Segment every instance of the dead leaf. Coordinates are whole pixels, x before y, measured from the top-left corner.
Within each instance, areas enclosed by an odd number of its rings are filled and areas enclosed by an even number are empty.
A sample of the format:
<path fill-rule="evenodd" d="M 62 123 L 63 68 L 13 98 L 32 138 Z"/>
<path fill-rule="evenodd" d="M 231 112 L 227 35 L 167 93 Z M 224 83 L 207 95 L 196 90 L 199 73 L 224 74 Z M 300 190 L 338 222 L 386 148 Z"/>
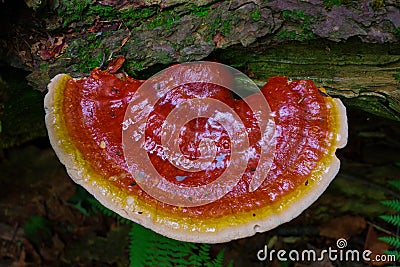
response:
<path fill-rule="evenodd" d="M 370 225 L 368 231 L 364 247 L 365 250 L 369 250 L 373 253 L 368 257 L 372 260 L 368 263 L 373 266 L 383 266 L 394 262 L 382 261 L 376 261 L 374 260 L 380 258 L 380 255 L 384 255 L 386 250 L 390 250 L 390 245 L 378 239 L 379 237 L 384 236 L 379 234 L 375 231 L 375 230 L 372 225 Z"/>
<path fill-rule="evenodd" d="M 13 262 L 10 266 L 11 267 L 23 267 L 27 266 L 26 262 L 25 261 L 26 255 L 25 250 L 21 250 L 21 252 L 17 260 Z"/>
<path fill-rule="evenodd" d="M 53 47 L 58 46 L 64 43 L 63 42 L 64 37 L 63 36 L 59 36 L 57 37 L 52 38 L 53 43 Z"/>
<path fill-rule="evenodd" d="M 125 73 L 119 72 L 121 73 L 117 73 L 115 74 L 118 79 L 122 81 L 126 81 L 127 79 L 127 75 Z"/>
<path fill-rule="evenodd" d="M 216 44 L 216 47 L 219 48 L 221 47 L 227 42 L 225 37 L 222 33 L 218 32 L 213 36 L 213 40 Z"/>
<path fill-rule="evenodd" d="M 21 50 L 23 51 L 18 51 L 18 55 L 23 63 L 28 66 L 31 66 L 32 57 L 30 56 L 33 54 L 26 52 L 28 51 Z"/>
<path fill-rule="evenodd" d="M 31 46 L 31 52 L 32 54 L 36 54 L 40 51 L 46 49 L 46 42 L 45 40 L 41 40 L 36 42 Z"/>
<path fill-rule="evenodd" d="M 67 46 L 67 45 L 64 41 L 64 37 L 62 36 L 58 36 L 54 37 L 49 37 L 48 40 L 41 40 L 35 43 L 31 46 L 31 53 L 35 55 L 38 55 L 41 59 L 46 61 L 58 56 L 64 52 Z"/>
<path fill-rule="evenodd" d="M 125 57 L 123 56 L 118 56 L 109 63 L 107 68 L 110 73 L 116 73 L 122 66 L 125 60 Z"/>
<path fill-rule="evenodd" d="M 335 218 L 331 220 L 325 224 L 319 227 L 320 235 L 330 238 L 337 239 L 341 238 L 348 239 L 353 236 L 361 233 L 366 227 L 366 222 L 364 218 L 359 216 L 353 216 L 347 215 L 341 217 Z"/>
<path fill-rule="evenodd" d="M 246 73 L 249 78 L 255 78 L 255 75 L 253 71 L 249 70 L 250 71 L 246 71 L 248 72 Z"/>
<path fill-rule="evenodd" d="M 38 253 L 34 247 L 28 240 L 24 238 L 22 242 L 24 251 L 24 257 L 22 258 L 25 258 L 25 255 L 39 267 L 42 261 L 39 254 Z"/>
<path fill-rule="evenodd" d="M 60 239 L 56 233 L 51 239 L 51 245 L 49 246 L 44 245 L 40 247 L 40 254 L 43 259 L 50 262 L 56 262 L 63 250 L 65 246 L 63 242 Z"/>
<path fill-rule="evenodd" d="M 129 40 L 130 36 L 126 36 L 122 41 L 121 46 L 121 48 L 125 45 L 128 40 Z"/>
<path fill-rule="evenodd" d="M 43 50 L 38 51 L 38 53 L 37 53 L 40 58 L 46 61 L 51 59 L 55 57 L 54 53 L 50 50 L 45 49 Z"/>

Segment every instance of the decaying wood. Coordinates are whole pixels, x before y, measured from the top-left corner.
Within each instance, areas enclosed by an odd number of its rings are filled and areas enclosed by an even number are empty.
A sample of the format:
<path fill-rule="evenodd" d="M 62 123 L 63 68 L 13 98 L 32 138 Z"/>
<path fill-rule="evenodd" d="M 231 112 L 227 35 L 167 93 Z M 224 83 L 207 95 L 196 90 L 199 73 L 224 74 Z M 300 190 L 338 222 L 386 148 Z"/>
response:
<path fill-rule="evenodd" d="M 29 71 L 28 79 L 35 89 L 43 91 L 50 78 L 59 73 L 68 73 L 76 77 L 86 75 L 93 67 L 104 66 L 112 59 L 121 55 L 125 56 L 124 71 L 133 76 L 148 76 L 169 64 L 188 61 L 210 59 L 240 67 L 257 81 L 263 84 L 271 75 L 284 75 L 294 78 L 311 78 L 320 86 L 326 87 L 331 94 L 345 99 L 346 103 L 376 114 L 400 121 L 399 84 L 400 53 L 399 48 L 400 11 L 398 1 L 370 1 L 330 1 L 315 0 L 303 1 L 245 1 L 241 0 L 217 1 L 204 0 L 193 2 L 178 0 L 125 1 L 37 1 L 25 0 L 30 16 L 8 22 L 7 40 L 0 41 L 0 57 L 9 64 Z M 1 4 L 6 8 L 9 1 Z"/>
<path fill-rule="evenodd" d="M 396 78 L 399 74 L 400 64 L 400 47 L 396 44 L 367 44 L 353 38 L 343 43 L 335 43 L 327 41 L 285 44 L 271 48 L 261 48 L 255 49 L 241 48 L 233 49 L 228 53 L 221 54 L 221 59 L 229 64 L 239 67 L 256 81 L 261 87 L 269 77 L 276 75 L 286 75 L 293 79 L 313 79 L 318 86 L 326 88 L 330 95 L 339 97 L 348 105 L 391 119 L 400 120 L 400 83 Z"/>

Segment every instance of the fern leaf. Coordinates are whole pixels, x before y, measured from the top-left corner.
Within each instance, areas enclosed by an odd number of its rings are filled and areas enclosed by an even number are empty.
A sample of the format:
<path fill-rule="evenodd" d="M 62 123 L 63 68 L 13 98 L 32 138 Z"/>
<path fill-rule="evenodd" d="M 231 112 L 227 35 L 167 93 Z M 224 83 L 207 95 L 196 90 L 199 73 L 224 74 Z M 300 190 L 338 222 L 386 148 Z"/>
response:
<path fill-rule="evenodd" d="M 213 260 L 212 265 L 214 267 L 223 267 L 224 253 L 225 251 L 222 249 L 217 255 L 215 259 Z"/>
<path fill-rule="evenodd" d="M 152 242 L 152 236 L 148 233 L 144 227 L 140 227 L 136 224 L 133 224 L 131 230 L 129 234 L 130 238 L 130 246 L 129 250 L 130 266 L 133 267 L 139 267 L 144 266 L 150 253 Z"/>
<path fill-rule="evenodd" d="M 197 267 L 222 267 L 224 254 L 223 250 L 220 251 L 215 259 L 211 261 L 210 252 L 211 245 L 207 244 L 198 244 L 185 242 L 174 240 L 158 234 L 138 224 L 132 222 L 124 218 L 103 206 L 100 202 L 93 198 L 88 198 L 87 200 L 92 206 L 94 210 L 99 211 L 108 216 L 114 217 L 119 221 L 123 223 L 132 223 L 132 227 L 129 234 L 130 238 L 129 254 L 130 264 L 131 267 L 159 266 L 168 267 L 186 267 L 190 266 Z"/>
<path fill-rule="evenodd" d="M 400 212 L 400 199 L 397 199 L 393 200 L 387 200 L 381 201 L 381 204 L 388 207 L 393 210 L 398 211 L 396 212 Z"/>
<path fill-rule="evenodd" d="M 385 236 L 383 237 L 379 237 L 378 239 L 396 248 L 400 248 L 400 237 L 389 236 Z"/>
<path fill-rule="evenodd" d="M 199 262 L 209 262 L 210 260 L 210 250 L 211 246 L 208 244 L 204 244 L 200 245 L 198 254 L 199 258 Z"/>
<path fill-rule="evenodd" d="M 203 256 L 196 255 L 196 252 L 204 251 L 208 256 L 207 248 L 193 243 L 183 242 L 171 239 L 158 234 L 144 227 L 137 224 L 133 224 L 130 234 L 131 239 L 130 248 L 130 265 L 135 267 L 148 266 L 157 266 L 174 267 L 179 266 L 183 267 L 190 266 L 204 266 L 201 260 L 205 257 Z"/>
<path fill-rule="evenodd" d="M 211 245 L 207 244 L 200 244 L 185 242 L 174 240 L 158 234 L 140 225 L 133 223 L 130 233 L 130 266 L 133 267 L 156 266 L 170 267 L 222 267 L 224 254 L 224 250 L 220 251 L 215 259 L 211 261 L 210 252 Z"/>
<path fill-rule="evenodd" d="M 396 226 L 400 226 L 400 214 L 396 214 L 398 215 L 384 215 L 378 216 L 382 219 L 387 222 Z"/>
<path fill-rule="evenodd" d="M 388 183 L 399 190 L 400 190 L 400 181 L 391 180 L 393 181 L 388 181 Z"/>
<path fill-rule="evenodd" d="M 393 255 L 395 258 L 394 262 L 395 261 L 400 261 L 400 250 L 389 250 L 385 251 L 385 254 L 389 255 Z"/>

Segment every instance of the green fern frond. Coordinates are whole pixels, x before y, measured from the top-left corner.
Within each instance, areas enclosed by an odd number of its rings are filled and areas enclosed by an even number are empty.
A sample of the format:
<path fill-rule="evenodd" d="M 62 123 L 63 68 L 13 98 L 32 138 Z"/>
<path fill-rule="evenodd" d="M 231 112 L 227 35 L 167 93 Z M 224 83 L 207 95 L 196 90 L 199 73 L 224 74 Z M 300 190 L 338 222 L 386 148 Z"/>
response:
<path fill-rule="evenodd" d="M 222 251 L 217 255 L 216 259 L 211 260 L 210 253 L 210 244 L 201 244 L 191 243 L 174 240 L 158 234 L 140 225 L 134 223 L 130 232 L 130 266 L 133 267 L 152 266 L 179 267 L 200 267 L 204 266 L 209 267 L 222 267 L 224 252 Z"/>
<path fill-rule="evenodd" d="M 219 252 L 216 257 L 212 262 L 212 267 L 223 267 L 224 253 L 226 251 L 223 250 L 219 251 Z"/>
<path fill-rule="evenodd" d="M 388 183 L 399 190 L 400 190 L 400 181 L 391 180 L 393 181 L 388 181 Z"/>
<path fill-rule="evenodd" d="M 202 244 L 199 248 L 198 257 L 199 255 L 198 261 L 206 262 L 210 261 L 210 250 L 211 246 L 208 244 Z"/>
<path fill-rule="evenodd" d="M 388 236 L 382 236 L 384 237 L 379 237 L 378 239 L 396 248 L 400 248 L 400 237 Z"/>
<path fill-rule="evenodd" d="M 119 222 L 127 224 L 131 223 L 131 221 L 125 218 L 124 218 L 116 213 L 103 206 L 99 201 L 92 197 L 91 197 L 86 200 L 92 205 L 94 211 L 99 211 L 103 213 L 104 215 L 108 216 L 113 217 L 119 221 Z"/>
<path fill-rule="evenodd" d="M 397 215 L 384 215 L 378 216 L 382 219 L 387 222 L 396 226 L 400 226 L 400 214 L 395 214 Z"/>
<path fill-rule="evenodd" d="M 389 208 L 398 212 L 400 212 L 400 199 L 397 199 L 393 200 L 387 200 L 381 201 L 381 204 L 387 207 L 389 207 Z"/>
<path fill-rule="evenodd" d="M 396 199 L 394 200 L 387 200 L 381 201 L 381 204 L 388 207 L 393 210 L 397 212 L 399 212 L 398 214 L 388 215 L 383 215 L 379 216 L 381 219 L 395 226 L 397 226 L 397 233 L 399 230 L 400 226 L 400 199 Z M 392 255 L 395 257 L 395 261 L 400 261 L 400 238 L 397 234 L 397 236 L 387 236 L 381 237 L 378 239 L 392 246 L 396 250 L 390 250 L 384 252 L 388 255 Z M 400 181 L 389 181 L 388 183 L 399 190 L 400 190 Z"/>
<path fill-rule="evenodd" d="M 129 253 L 130 265 L 131 267 L 152 266 L 175 267 L 223 267 L 224 250 L 220 251 L 214 260 L 210 257 L 210 250 L 211 246 L 208 244 L 199 244 L 179 241 L 171 239 L 156 233 L 142 226 L 124 218 L 105 207 L 98 201 L 94 198 L 90 197 L 86 200 L 91 204 L 93 210 L 101 212 L 107 216 L 114 217 L 120 222 L 133 225 L 129 234 L 130 240 Z M 233 266 L 232 261 L 229 266 Z"/>
<path fill-rule="evenodd" d="M 174 266 L 202 266 L 200 262 L 196 262 L 197 258 L 191 258 L 192 251 L 196 250 L 197 248 L 196 244 L 192 243 L 182 242 L 165 237 L 137 224 L 133 224 L 130 234 L 131 239 L 130 250 L 130 261 L 132 267 L 149 266 L 167 266 L 165 267 Z"/>
<path fill-rule="evenodd" d="M 400 261 L 400 250 L 394 251 L 396 250 L 388 250 L 384 252 L 386 253 L 384 254 L 390 255 L 394 255 L 395 259 L 395 261 Z"/>

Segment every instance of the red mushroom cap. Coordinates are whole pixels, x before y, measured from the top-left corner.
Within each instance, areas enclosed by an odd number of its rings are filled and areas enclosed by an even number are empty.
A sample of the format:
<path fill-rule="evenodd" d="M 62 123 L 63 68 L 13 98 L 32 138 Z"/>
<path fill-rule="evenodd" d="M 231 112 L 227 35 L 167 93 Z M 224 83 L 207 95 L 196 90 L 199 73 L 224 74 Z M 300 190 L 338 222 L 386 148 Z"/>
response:
<path fill-rule="evenodd" d="M 254 154 L 247 163 L 237 183 L 230 191 L 211 203 L 193 206 L 167 204 L 148 194 L 138 184 L 139 175 L 133 176 L 124 154 L 122 135 L 125 114 L 132 98 L 143 82 L 127 77 L 121 80 L 114 74 L 96 69 L 87 78 L 75 79 L 65 74 L 60 74 L 53 78 L 48 87 L 49 91 L 45 98 L 46 122 L 51 144 L 73 180 L 84 187 L 104 205 L 120 215 L 166 236 L 183 241 L 217 243 L 248 236 L 271 229 L 296 217 L 321 195 L 338 172 L 340 163 L 335 154 L 336 149 L 345 146 L 347 139 L 347 121 L 345 108 L 339 99 L 330 98 L 322 88 L 317 88 L 311 80 L 290 81 L 285 77 L 272 77 L 261 90 L 269 104 L 274 125 L 275 148 L 271 165 L 265 172 L 265 179 L 255 190 L 251 190 L 250 183 L 258 163 L 260 151 L 260 128 L 256 125 L 257 119 L 243 99 L 236 99 L 229 90 L 221 86 L 192 83 L 175 89 L 158 102 L 152 111 L 149 122 L 144 130 L 149 140 L 154 141 L 154 149 L 162 141 L 158 130 L 167 116 L 173 109 L 172 101 L 182 101 L 204 97 L 222 101 L 235 112 L 242 121 L 248 135 L 249 145 Z M 183 154 L 190 158 L 199 158 L 199 143 L 196 138 L 216 138 L 218 153 L 210 166 L 199 172 L 185 172 L 172 165 L 156 153 L 149 153 L 150 161 L 170 183 L 178 186 L 199 187 L 217 179 L 233 156 L 229 151 L 232 147 L 227 130 L 219 124 L 202 117 L 187 122 L 177 141 Z"/>

